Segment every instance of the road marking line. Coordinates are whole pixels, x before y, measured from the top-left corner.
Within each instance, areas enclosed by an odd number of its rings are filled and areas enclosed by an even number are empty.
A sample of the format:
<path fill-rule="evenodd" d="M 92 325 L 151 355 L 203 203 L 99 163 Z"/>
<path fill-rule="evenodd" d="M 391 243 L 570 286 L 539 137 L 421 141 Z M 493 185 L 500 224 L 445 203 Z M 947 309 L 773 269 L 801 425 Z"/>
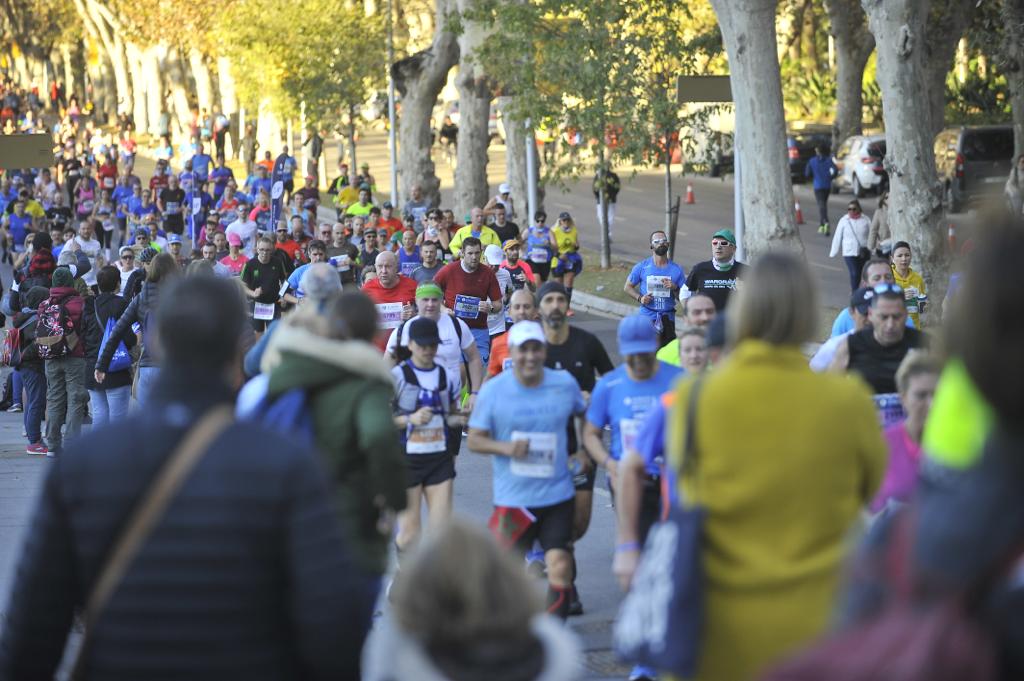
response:
<path fill-rule="evenodd" d="M 842 272 L 843 270 L 840 268 L 811 261 L 810 264 L 813 266 L 832 271 Z"/>

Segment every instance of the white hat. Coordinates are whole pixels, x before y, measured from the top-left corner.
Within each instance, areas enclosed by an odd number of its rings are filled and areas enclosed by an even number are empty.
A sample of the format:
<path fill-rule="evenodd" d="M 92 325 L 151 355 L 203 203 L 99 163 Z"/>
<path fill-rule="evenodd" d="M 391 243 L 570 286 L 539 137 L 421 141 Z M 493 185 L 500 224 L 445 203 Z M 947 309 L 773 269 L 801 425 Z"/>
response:
<path fill-rule="evenodd" d="M 484 251 L 484 256 L 488 264 L 493 265 L 500 265 L 503 261 L 505 257 L 504 253 L 501 247 L 494 244 L 489 244 Z"/>
<path fill-rule="evenodd" d="M 507 183 L 501 183 L 499 186 L 498 193 L 501 194 L 506 193 L 510 193 L 511 189 L 510 185 Z"/>
<path fill-rule="evenodd" d="M 508 347 L 514 347 L 522 345 L 530 341 L 536 341 L 542 343 L 547 343 L 542 326 L 535 321 L 523 320 L 513 325 L 509 331 L 507 343 Z"/>

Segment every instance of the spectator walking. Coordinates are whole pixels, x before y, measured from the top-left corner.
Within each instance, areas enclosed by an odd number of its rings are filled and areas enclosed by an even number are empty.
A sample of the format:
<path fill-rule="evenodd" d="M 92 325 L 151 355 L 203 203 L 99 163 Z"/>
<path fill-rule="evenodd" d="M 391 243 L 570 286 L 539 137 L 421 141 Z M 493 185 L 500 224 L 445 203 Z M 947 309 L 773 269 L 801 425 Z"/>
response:
<path fill-rule="evenodd" d="M 833 179 L 838 174 L 838 170 L 826 146 L 817 146 L 816 155 L 807 162 L 805 169 L 805 176 L 811 179 L 819 213 L 819 224 L 818 233 L 826 236 L 830 235 L 830 223 L 828 215 L 828 199 L 831 193 Z"/>

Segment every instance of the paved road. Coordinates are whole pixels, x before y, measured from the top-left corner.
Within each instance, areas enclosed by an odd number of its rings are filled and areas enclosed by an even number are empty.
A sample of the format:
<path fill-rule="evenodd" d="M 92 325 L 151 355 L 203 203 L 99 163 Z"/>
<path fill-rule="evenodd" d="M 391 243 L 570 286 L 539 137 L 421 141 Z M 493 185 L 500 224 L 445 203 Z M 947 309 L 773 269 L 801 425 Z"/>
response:
<path fill-rule="evenodd" d="M 618 607 L 620 592 L 610 573 L 614 533 L 614 516 L 602 477 L 595 497 L 593 521 L 589 532 L 577 546 L 579 569 L 578 587 L 585 607 L 585 615 L 571 621 L 572 628 L 580 635 L 586 650 L 585 663 L 589 679 L 624 678 L 627 670 L 616 664 L 610 652 L 610 625 Z M 51 460 L 25 455 L 21 414 L 0 413 L 0 629 L 2 625 L 18 553 L 26 532 L 34 502 Z M 455 512 L 482 524 L 486 523 L 491 511 L 491 466 L 489 458 L 470 453 L 464 448 L 457 461 L 457 478 L 455 486 Z M 580 313 L 574 320 L 575 324 L 598 335 L 616 362 L 615 321 Z M 538 580 L 538 590 L 544 587 Z"/>

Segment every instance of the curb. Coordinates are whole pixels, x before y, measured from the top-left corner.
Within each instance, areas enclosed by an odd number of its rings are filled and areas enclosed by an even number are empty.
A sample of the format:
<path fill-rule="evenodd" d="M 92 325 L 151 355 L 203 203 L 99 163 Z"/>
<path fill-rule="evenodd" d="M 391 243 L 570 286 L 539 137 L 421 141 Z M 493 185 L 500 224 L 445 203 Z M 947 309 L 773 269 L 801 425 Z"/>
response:
<path fill-rule="evenodd" d="M 583 311 L 599 313 L 617 318 L 622 318 L 633 314 L 640 310 L 638 306 L 613 301 L 596 295 L 578 291 L 574 291 L 572 298 L 572 306 Z"/>

